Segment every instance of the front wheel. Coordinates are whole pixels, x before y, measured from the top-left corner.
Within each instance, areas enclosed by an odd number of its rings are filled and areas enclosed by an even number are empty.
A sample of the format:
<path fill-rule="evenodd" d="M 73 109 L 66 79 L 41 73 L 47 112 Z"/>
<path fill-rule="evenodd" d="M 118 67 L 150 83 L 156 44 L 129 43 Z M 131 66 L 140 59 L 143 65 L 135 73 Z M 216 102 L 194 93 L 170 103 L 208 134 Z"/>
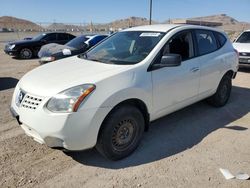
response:
<path fill-rule="evenodd" d="M 207 101 L 212 105 L 216 107 L 221 107 L 225 105 L 229 99 L 231 92 L 232 84 L 232 80 L 230 76 L 229 75 L 225 75 L 220 82 L 220 83 L 215 94 L 209 98 L 208 99 Z"/>
<path fill-rule="evenodd" d="M 145 123 L 144 118 L 140 110 L 134 106 L 126 105 L 122 105 L 109 114 L 103 123 L 98 139 L 96 147 L 97 149 L 102 155 L 111 160 L 118 160 L 123 158 L 127 156 L 135 150 L 139 144 L 144 131 Z"/>
<path fill-rule="evenodd" d="M 31 59 L 33 55 L 32 51 L 28 48 L 25 48 L 21 49 L 19 54 L 21 59 Z"/>

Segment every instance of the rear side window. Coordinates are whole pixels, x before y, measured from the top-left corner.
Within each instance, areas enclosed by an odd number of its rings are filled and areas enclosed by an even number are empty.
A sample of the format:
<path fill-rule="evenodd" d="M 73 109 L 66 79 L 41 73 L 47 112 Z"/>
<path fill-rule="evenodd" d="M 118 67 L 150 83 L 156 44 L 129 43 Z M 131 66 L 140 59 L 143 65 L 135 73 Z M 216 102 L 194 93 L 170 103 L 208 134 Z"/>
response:
<path fill-rule="evenodd" d="M 217 50 L 218 49 L 217 42 L 214 36 L 212 31 L 202 30 L 196 30 L 195 33 L 198 46 L 199 55 L 202 55 L 210 53 Z"/>
<path fill-rule="evenodd" d="M 227 39 L 226 38 L 223 34 L 216 32 L 214 32 L 215 36 L 216 36 L 217 40 L 219 43 L 220 47 L 221 47 L 226 43 Z"/>
<path fill-rule="evenodd" d="M 63 33 L 58 33 L 57 36 L 57 40 L 68 40 L 68 35 Z"/>
<path fill-rule="evenodd" d="M 56 34 L 52 33 L 53 34 L 47 34 L 44 39 L 48 41 L 56 41 Z"/>

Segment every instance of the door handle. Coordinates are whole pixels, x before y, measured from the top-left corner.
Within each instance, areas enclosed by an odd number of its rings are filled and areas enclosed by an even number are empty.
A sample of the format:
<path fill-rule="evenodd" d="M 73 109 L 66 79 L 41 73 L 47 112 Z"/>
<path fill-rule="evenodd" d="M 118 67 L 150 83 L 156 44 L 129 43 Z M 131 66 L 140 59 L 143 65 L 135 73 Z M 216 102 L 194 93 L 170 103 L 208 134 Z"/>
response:
<path fill-rule="evenodd" d="M 192 72 L 196 72 L 200 70 L 199 67 L 194 67 L 189 70 Z"/>

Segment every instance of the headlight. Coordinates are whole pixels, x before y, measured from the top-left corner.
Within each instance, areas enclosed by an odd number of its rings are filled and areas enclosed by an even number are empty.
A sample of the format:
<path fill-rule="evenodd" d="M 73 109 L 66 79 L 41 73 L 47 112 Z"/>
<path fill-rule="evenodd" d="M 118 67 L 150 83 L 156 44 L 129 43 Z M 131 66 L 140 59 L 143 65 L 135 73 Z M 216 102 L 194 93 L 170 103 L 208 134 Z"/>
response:
<path fill-rule="evenodd" d="M 55 60 L 55 57 L 51 57 L 53 56 L 49 57 L 43 57 L 42 56 L 41 61 L 50 62 Z"/>
<path fill-rule="evenodd" d="M 47 104 L 47 109 L 53 112 L 76 112 L 82 101 L 95 89 L 95 85 L 91 84 L 84 84 L 86 85 L 82 85 L 74 87 L 71 88 L 63 91 L 51 98 Z"/>
<path fill-rule="evenodd" d="M 9 50 L 10 48 L 11 50 L 15 48 L 15 44 L 13 44 L 9 46 Z"/>

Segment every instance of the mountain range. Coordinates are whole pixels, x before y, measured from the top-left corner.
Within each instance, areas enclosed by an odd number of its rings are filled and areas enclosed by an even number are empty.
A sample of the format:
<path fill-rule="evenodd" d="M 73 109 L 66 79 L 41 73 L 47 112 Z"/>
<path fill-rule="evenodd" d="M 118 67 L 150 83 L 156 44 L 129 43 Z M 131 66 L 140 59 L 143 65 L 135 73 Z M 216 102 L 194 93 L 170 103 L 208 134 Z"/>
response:
<path fill-rule="evenodd" d="M 145 25 L 149 24 L 149 20 L 147 18 L 135 17 L 131 17 L 123 19 L 116 20 L 109 23 L 97 24 L 92 23 L 86 24 L 76 24 L 54 23 L 47 24 L 39 23 L 35 23 L 28 20 L 7 16 L 2 16 L 0 19 L 0 28 L 11 31 L 33 31 L 54 30 L 77 31 L 81 30 L 92 31 L 109 31 L 112 27 L 112 29 L 117 30 L 120 28 L 126 28 L 134 26 Z M 221 29 L 228 31 L 238 32 L 246 29 L 250 29 L 250 23 L 237 21 L 237 20 L 225 14 L 220 14 L 218 15 L 214 15 L 202 17 L 186 18 L 184 19 L 192 20 L 207 21 L 214 22 L 218 22 L 222 23 Z M 162 23 L 168 23 L 173 21 L 176 19 L 171 19 L 166 21 Z M 156 21 L 152 21 L 152 25 L 153 24 L 161 23 Z"/>

